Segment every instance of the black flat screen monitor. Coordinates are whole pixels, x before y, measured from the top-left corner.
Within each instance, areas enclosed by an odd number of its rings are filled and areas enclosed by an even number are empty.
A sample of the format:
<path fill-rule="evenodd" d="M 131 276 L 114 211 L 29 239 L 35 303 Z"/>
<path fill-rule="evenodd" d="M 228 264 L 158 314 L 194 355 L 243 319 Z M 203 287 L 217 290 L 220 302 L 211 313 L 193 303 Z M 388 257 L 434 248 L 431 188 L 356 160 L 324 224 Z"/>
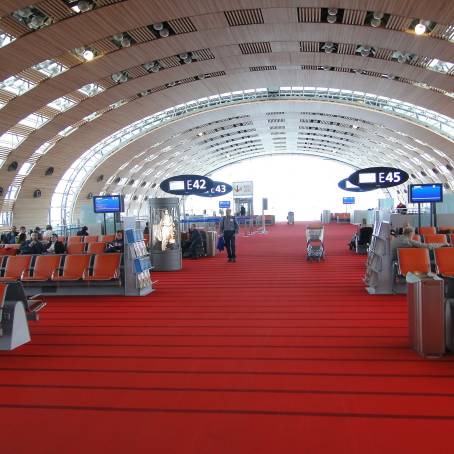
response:
<path fill-rule="evenodd" d="M 94 213 L 116 213 L 123 212 L 123 206 L 122 197 L 119 195 L 108 195 L 104 196 L 94 196 L 93 199 Z"/>
<path fill-rule="evenodd" d="M 343 197 L 343 204 L 355 204 L 355 197 Z"/>
<path fill-rule="evenodd" d="M 441 183 L 435 184 L 413 184 L 409 186 L 409 203 L 422 203 L 443 202 L 443 187 Z"/>

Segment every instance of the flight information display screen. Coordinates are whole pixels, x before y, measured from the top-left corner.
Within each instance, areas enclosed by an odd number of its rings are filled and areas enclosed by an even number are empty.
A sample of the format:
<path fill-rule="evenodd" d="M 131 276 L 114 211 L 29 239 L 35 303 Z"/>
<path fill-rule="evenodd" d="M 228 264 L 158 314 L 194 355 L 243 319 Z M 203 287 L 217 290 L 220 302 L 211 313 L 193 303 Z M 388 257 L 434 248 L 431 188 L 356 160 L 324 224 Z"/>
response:
<path fill-rule="evenodd" d="M 355 197 L 343 197 L 343 204 L 355 204 Z"/>
<path fill-rule="evenodd" d="M 436 184 L 430 184 L 410 185 L 408 193 L 409 193 L 409 203 L 428 203 L 443 202 L 443 188 L 441 182 Z"/>
<path fill-rule="evenodd" d="M 94 213 L 114 213 L 123 211 L 123 207 L 122 200 L 120 195 L 111 195 L 107 196 L 93 196 Z"/>

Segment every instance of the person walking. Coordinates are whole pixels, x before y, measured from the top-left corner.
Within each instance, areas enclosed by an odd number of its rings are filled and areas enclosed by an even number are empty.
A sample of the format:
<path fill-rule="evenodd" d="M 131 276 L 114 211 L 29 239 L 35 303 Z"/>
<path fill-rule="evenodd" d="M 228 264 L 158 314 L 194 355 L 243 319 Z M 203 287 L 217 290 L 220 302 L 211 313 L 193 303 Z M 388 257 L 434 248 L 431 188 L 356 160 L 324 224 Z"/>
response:
<path fill-rule="evenodd" d="M 226 215 L 222 219 L 220 225 L 220 233 L 223 235 L 226 249 L 227 249 L 228 258 L 228 262 L 236 262 L 235 236 L 239 231 L 239 226 L 237 222 L 233 216 L 231 216 L 231 209 L 226 209 Z"/>

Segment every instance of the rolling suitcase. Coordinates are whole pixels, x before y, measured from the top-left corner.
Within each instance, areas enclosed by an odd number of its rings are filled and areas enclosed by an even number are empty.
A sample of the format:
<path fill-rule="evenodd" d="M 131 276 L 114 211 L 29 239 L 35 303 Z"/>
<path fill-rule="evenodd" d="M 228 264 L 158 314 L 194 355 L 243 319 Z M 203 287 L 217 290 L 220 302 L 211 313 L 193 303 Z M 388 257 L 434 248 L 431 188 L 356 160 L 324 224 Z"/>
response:
<path fill-rule="evenodd" d="M 445 352 L 445 314 L 444 291 L 444 283 L 442 279 L 436 277 L 432 278 L 417 276 L 408 272 L 407 279 L 407 296 L 409 321 L 409 333 L 411 344 L 414 350 L 424 357 L 437 357 L 442 356 Z"/>

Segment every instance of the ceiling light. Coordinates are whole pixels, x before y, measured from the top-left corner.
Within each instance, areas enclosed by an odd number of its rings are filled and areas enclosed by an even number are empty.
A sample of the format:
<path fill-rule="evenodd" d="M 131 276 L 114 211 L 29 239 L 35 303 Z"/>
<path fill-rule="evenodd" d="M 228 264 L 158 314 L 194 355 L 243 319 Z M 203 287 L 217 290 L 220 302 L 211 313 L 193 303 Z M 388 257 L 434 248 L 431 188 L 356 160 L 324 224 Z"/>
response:
<path fill-rule="evenodd" d="M 426 25 L 421 22 L 416 25 L 414 30 L 417 35 L 421 35 L 425 33 L 427 28 L 426 29 Z"/>
<path fill-rule="evenodd" d="M 337 18 L 338 17 L 334 16 L 328 15 L 327 20 L 327 22 L 332 24 L 336 22 Z"/>
<path fill-rule="evenodd" d="M 381 23 L 381 19 L 378 19 L 374 17 L 375 18 L 372 18 L 370 23 L 372 27 L 376 28 L 380 27 Z"/>
<path fill-rule="evenodd" d="M 89 49 L 85 49 L 82 55 L 83 56 L 85 60 L 90 61 L 94 59 L 94 55 L 95 56 L 93 51 Z"/>
<path fill-rule="evenodd" d="M 161 31 L 164 27 L 163 23 L 155 23 L 157 24 L 153 24 L 153 29 L 157 31 Z"/>
<path fill-rule="evenodd" d="M 26 7 L 26 8 L 21 9 L 17 11 L 17 13 L 20 17 L 24 18 L 28 18 L 33 15 L 33 12 L 30 7 Z"/>
<path fill-rule="evenodd" d="M 93 4 L 92 4 L 88 1 L 82 0 L 77 3 L 77 7 L 81 13 L 86 12 L 87 12 L 93 8 Z"/>
<path fill-rule="evenodd" d="M 159 31 L 159 35 L 164 38 L 169 36 L 170 33 L 168 29 L 166 28 L 164 28 Z"/>
<path fill-rule="evenodd" d="M 131 43 L 130 39 L 126 37 L 123 37 L 123 38 L 120 43 L 122 44 L 120 45 L 124 48 L 130 47 Z"/>
<path fill-rule="evenodd" d="M 338 9 L 336 8 L 328 8 L 328 15 L 335 16 L 337 15 L 338 11 Z"/>
<path fill-rule="evenodd" d="M 116 41 L 120 42 L 122 41 L 124 36 L 123 37 L 123 33 L 118 33 L 120 34 L 116 34 L 111 37 Z"/>
<path fill-rule="evenodd" d="M 326 42 L 322 47 L 322 48 L 325 52 L 326 53 L 330 53 L 334 52 L 334 43 L 332 42 Z"/>

